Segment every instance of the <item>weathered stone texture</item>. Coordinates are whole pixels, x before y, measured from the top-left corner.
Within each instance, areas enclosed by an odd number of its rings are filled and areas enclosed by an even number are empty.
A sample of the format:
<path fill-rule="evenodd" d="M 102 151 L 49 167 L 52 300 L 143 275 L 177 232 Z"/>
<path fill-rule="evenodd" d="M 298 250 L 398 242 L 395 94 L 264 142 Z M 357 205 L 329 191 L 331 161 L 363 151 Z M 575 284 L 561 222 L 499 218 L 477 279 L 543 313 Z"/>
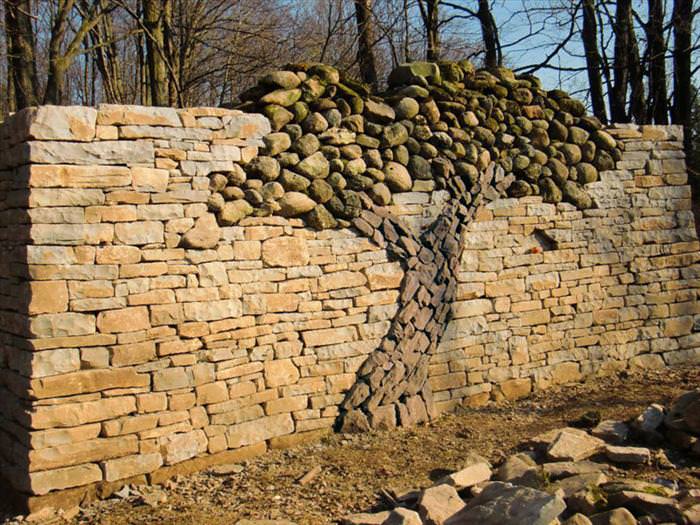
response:
<path fill-rule="evenodd" d="M 25 114 L 24 143 L 12 150 L 6 131 L 0 134 L 7 154 L 0 165 L 0 326 L 0 468 L 20 492 L 34 496 L 102 481 L 117 482 L 245 446 L 260 451 L 292 444 L 330 429 L 366 358 L 377 349 L 396 315 L 405 315 L 420 331 L 432 329 L 429 302 L 449 292 L 434 287 L 434 275 L 409 272 L 386 250 L 381 236 L 362 236 L 378 227 L 359 217 L 355 229 L 309 230 L 298 218 L 248 217 L 233 226 L 216 224 L 209 199 L 216 176 L 240 177 L 231 159 L 253 159 L 271 127 L 264 117 L 223 110 L 101 106 L 96 113 L 54 109 Z M 385 428 L 398 424 L 414 424 L 461 405 L 475 406 L 491 399 L 516 399 L 542 388 L 624 368 L 700 362 L 697 291 L 700 246 L 691 224 L 689 193 L 683 177 L 666 177 L 683 171 L 677 131 L 671 127 L 661 138 L 624 138 L 628 151 L 645 155 L 642 167 L 602 172 L 600 180 L 587 186 L 598 208 L 582 211 L 569 204 L 543 204 L 540 197 L 496 200 L 478 209 L 461 245 L 450 321 L 439 344 L 426 360 L 433 407 L 413 389 L 405 399 L 357 423 Z M 447 196 L 421 181 L 386 207 L 417 233 L 440 212 Z M 434 342 L 406 333 L 404 346 L 417 354 Z M 424 265 L 430 255 L 417 250 L 407 233 L 401 246 Z M 150 137 L 123 141 L 123 127 Z M 220 126 L 198 127 L 200 117 L 215 119 Z M 407 186 L 402 173 L 392 173 L 392 184 Z M 427 378 L 410 378 L 414 386 Z"/>

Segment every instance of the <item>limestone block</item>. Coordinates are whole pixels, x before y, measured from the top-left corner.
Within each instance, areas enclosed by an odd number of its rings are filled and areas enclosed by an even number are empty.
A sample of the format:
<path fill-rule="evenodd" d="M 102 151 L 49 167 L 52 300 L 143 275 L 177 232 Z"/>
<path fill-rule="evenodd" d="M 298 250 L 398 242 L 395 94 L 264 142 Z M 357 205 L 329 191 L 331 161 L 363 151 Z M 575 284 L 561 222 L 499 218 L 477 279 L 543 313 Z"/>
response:
<path fill-rule="evenodd" d="M 330 345 L 354 341 L 358 338 L 356 329 L 352 326 L 344 327 L 306 331 L 302 332 L 302 337 L 306 346 L 317 346 Z"/>
<path fill-rule="evenodd" d="M 174 390 L 191 386 L 192 381 L 191 376 L 187 374 L 185 368 L 179 367 L 162 369 L 154 373 L 153 378 L 153 390 L 157 391 Z"/>
<path fill-rule="evenodd" d="M 300 374 L 298 369 L 294 364 L 291 359 L 279 359 L 281 360 L 268 361 L 264 363 L 264 367 L 265 379 L 267 386 L 271 388 L 293 384 L 299 380 Z"/>
<path fill-rule="evenodd" d="M 216 247 L 221 237 L 221 229 L 218 225 L 215 215 L 207 213 L 196 220 L 193 228 L 186 232 L 182 238 L 181 246 L 185 248 L 200 249 L 208 249 Z"/>
<path fill-rule="evenodd" d="M 63 374 L 79 370 L 81 366 L 80 351 L 74 348 L 60 348 L 51 350 L 39 352 L 32 352 L 28 370 L 20 370 L 23 374 L 31 377 L 38 378 Z"/>
<path fill-rule="evenodd" d="M 75 245 L 97 245 L 112 242 L 114 235 L 114 226 L 110 224 L 32 224 L 29 235 L 33 243 L 40 244 Z"/>
<path fill-rule="evenodd" d="M 148 308 L 144 306 L 140 306 L 100 312 L 97 317 L 97 327 L 100 332 L 107 333 L 112 333 L 131 332 L 150 328 L 150 322 Z"/>
<path fill-rule="evenodd" d="M 154 149 L 151 141 L 104 141 L 88 143 L 68 142 L 27 142 L 28 152 L 24 160 L 36 164 L 61 164 L 94 165 L 129 164 L 145 164 L 154 162 Z"/>
<path fill-rule="evenodd" d="M 29 463 L 30 471 L 46 470 L 109 459 L 138 452 L 138 439 L 135 435 L 112 438 L 98 438 L 92 440 L 29 451 Z"/>
<path fill-rule="evenodd" d="M 144 387 L 150 385 L 150 377 L 146 374 L 138 374 L 134 368 L 117 368 L 111 369 L 82 370 L 66 374 L 34 379 L 30 383 L 30 388 L 33 395 L 37 398 L 41 399 L 97 392 L 117 388 L 123 388 Z"/>
<path fill-rule="evenodd" d="M 82 106 L 66 106 L 47 105 L 28 108 L 22 111 L 22 116 L 28 127 L 28 132 L 25 138 L 39 140 L 61 140 L 81 142 L 91 141 L 95 138 L 97 112 L 94 108 Z"/>
<path fill-rule="evenodd" d="M 109 460 L 101 463 L 105 481 L 110 482 L 152 472 L 163 466 L 163 459 L 160 453 L 152 453 L 148 454 L 140 454 Z"/>
<path fill-rule="evenodd" d="M 208 440 L 205 434 L 202 430 L 194 430 L 194 431 L 167 436 L 162 439 L 161 443 L 165 465 L 170 465 L 181 462 L 206 452 Z"/>
<path fill-rule="evenodd" d="M 176 109 L 172 108 L 131 105 L 99 104 L 97 111 L 97 124 L 102 125 L 122 126 L 125 125 L 139 125 L 181 127 L 182 123 Z"/>
<path fill-rule="evenodd" d="M 68 311 L 68 288 L 65 281 L 33 281 L 29 283 L 29 300 L 28 311 L 29 315 L 48 313 L 59 313 Z"/>
<path fill-rule="evenodd" d="M 240 317 L 242 313 L 242 303 L 238 300 L 220 300 L 216 301 L 196 302 L 184 303 L 184 312 L 185 320 L 190 321 L 215 321 L 223 319 Z"/>
<path fill-rule="evenodd" d="M 75 427 L 91 423 L 113 419 L 136 411 L 136 404 L 134 396 L 122 396 L 78 403 L 73 403 L 50 406 L 37 406 L 29 414 L 29 418 L 32 428 L 39 430 L 53 428 L 60 428 Z"/>
<path fill-rule="evenodd" d="M 139 222 L 116 224 L 114 232 L 116 240 L 121 243 L 131 245 L 141 245 L 157 243 L 164 243 L 164 227 L 162 222 L 150 221 L 143 221 Z"/>
<path fill-rule="evenodd" d="M 262 244 L 262 260 L 266 266 L 279 266 L 283 267 L 294 266 L 302 266 L 308 264 L 309 260 L 309 253 L 306 241 L 304 239 L 296 237 L 280 237 L 266 240 Z"/>
<path fill-rule="evenodd" d="M 386 289 L 398 288 L 404 275 L 403 270 L 398 262 L 372 265 L 365 270 L 368 285 L 371 291 Z"/>
<path fill-rule="evenodd" d="M 91 464 L 77 466 L 39 472 L 34 472 L 29 475 L 28 485 L 27 489 L 36 495 L 43 495 L 55 490 L 59 490 L 91 484 L 102 480 L 102 472 L 98 465 Z"/>
<path fill-rule="evenodd" d="M 133 167 L 130 172 L 132 177 L 134 190 L 142 192 L 165 192 L 167 188 L 169 180 L 169 171 L 164 169 L 149 168 L 143 167 Z"/>
<path fill-rule="evenodd" d="M 132 177 L 129 168 L 121 166 L 84 166 L 62 165 L 30 165 L 29 170 L 29 186 L 35 188 L 113 188 L 131 185 Z"/>
<path fill-rule="evenodd" d="M 54 314 L 42 314 L 30 319 L 30 332 L 37 337 L 56 337 L 73 336 L 90 335 L 95 333 L 95 316 L 91 315 L 75 313 L 58 313 Z"/>
<path fill-rule="evenodd" d="M 229 448 L 237 448 L 248 445 L 259 443 L 274 437 L 285 435 L 294 432 L 294 422 L 290 414 L 280 414 L 278 415 L 268 416 L 255 420 L 231 426 L 226 434 Z"/>

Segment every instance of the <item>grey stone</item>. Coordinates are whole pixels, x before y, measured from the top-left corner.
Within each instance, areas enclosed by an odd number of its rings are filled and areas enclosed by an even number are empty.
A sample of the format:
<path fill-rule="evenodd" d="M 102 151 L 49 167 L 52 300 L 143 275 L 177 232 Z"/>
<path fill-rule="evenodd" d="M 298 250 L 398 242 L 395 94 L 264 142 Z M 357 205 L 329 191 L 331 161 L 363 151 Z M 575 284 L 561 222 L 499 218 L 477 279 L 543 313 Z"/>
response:
<path fill-rule="evenodd" d="M 466 525 L 476 523 L 480 525 L 548 525 L 560 515 L 566 508 L 564 501 L 558 497 L 528 487 L 514 486 L 510 484 L 498 482 L 492 482 L 477 496 L 469 502 L 468 506 L 445 521 L 445 525 Z"/>
<path fill-rule="evenodd" d="M 454 516 L 466 506 L 462 501 L 454 487 L 447 485 L 438 485 L 427 489 L 421 495 L 418 502 L 419 514 L 425 525 L 443 525 L 447 524 L 449 519 Z"/>

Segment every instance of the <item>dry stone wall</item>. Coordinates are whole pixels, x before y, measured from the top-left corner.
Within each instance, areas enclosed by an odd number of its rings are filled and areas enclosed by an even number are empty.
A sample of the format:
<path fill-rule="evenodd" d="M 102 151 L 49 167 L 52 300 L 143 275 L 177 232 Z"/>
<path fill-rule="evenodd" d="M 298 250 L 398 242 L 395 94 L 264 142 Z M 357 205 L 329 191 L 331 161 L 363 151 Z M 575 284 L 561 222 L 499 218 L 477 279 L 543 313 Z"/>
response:
<path fill-rule="evenodd" d="M 461 230 L 461 244 L 449 247 L 455 288 L 441 298 L 452 317 L 441 340 L 428 341 L 427 393 L 420 391 L 423 406 L 405 392 L 368 422 L 378 427 L 421 421 L 420 414 L 526 395 L 534 389 L 628 367 L 700 362 L 700 337 L 696 334 L 698 250 L 678 128 L 620 127 L 609 132 L 626 146 L 620 161 L 587 188 L 597 207 L 581 211 L 568 203 L 544 204 L 540 197 L 492 198 L 461 211 L 447 191 L 395 193 L 388 207 L 364 211 L 352 227 L 315 231 L 296 218 L 248 217 L 233 226 L 219 225 L 210 212 L 211 175 L 254 160 L 271 126 L 263 116 L 213 108 L 179 110 L 106 105 L 98 108 L 46 107 L 21 111 L 0 128 L 0 250 L 0 459 L 3 478 L 34 508 L 108 494 L 126 482 L 158 482 L 174 474 L 242 460 L 271 448 L 291 446 L 331 430 L 361 382 L 362 368 L 390 340 L 403 345 L 404 334 L 390 332 L 398 315 L 408 304 L 402 296 L 414 267 L 396 262 L 384 220 L 395 225 L 404 238 L 418 235 L 437 218 Z M 481 176 L 502 181 L 508 176 L 492 166 Z M 380 363 L 388 373 L 392 367 L 390 358 Z"/>

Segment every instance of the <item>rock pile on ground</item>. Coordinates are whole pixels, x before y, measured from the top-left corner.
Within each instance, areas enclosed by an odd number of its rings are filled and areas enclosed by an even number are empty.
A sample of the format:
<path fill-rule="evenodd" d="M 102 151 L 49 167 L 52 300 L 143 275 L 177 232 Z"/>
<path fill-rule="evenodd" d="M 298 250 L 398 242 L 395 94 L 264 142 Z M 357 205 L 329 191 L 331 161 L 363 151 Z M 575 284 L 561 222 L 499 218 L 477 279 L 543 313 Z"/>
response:
<path fill-rule="evenodd" d="M 660 447 L 670 445 L 700 459 L 700 389 L 683 394 L 667 408 L 654 403 L 637 417 L 628 421 L 605 420 L 596 422 L 594 415 L 576 423 L 595 423 L 587 430 L 570 426 L 542 433 L 523 444 L 523 451 L 508 457 L 496 468 L 478 454 L 466 457 L 463 468 L 438 480 L 431 488 L 384 495 L 393 510 L 348 516 L 343 525 L 607 525 L 700 524 L 700 488 L 684 487 L 660 477 L 652 482 L 632 478 L 635 467 L 655 463 L 662 468 L 674 468 Z"/>
<path fill-rule="evenodd" d="M 468 190 L 478 183 L 479 175 L 493 162 L 516 177 L 507 192 L 512 196 L 542 195 L 546 202 L 568 201 L 583 209 L 593 205 L 582 186 L 598 179 L 598 171 L 613 169 L 621 154 L 621 144 L 608 134 L 596 118 L 585 115 L 584 105 L 560 90 L 543 91 L 538 79 L 530 75 L 519 76 L 504 68 L 476 71 L 469 61 L 442 63 L 416 62 L 399 66 L 389 76 L 389 91 L 373 96 L 365 86 L 343 77 L 333 66 L 297 64 L 264 76 L 256 86 L 241 95 L 240 110 L 264 113 L 271 122 L 273 132 L 264 138 L 265 146 L 261 154 L 249 162 L 237 164 L 234 171 L 211 174 L 210 181 L 214 194 L 208 203 L 222 225 L 233 225 L 246 216 L 281 215 L 287 217 L 303 217 L 307 224 L 318 229 L 349 226 L 350 221 L 372 205 L 389 205 L 393 193 L 451 188 L 450 179 L 460 178 Z"/>

